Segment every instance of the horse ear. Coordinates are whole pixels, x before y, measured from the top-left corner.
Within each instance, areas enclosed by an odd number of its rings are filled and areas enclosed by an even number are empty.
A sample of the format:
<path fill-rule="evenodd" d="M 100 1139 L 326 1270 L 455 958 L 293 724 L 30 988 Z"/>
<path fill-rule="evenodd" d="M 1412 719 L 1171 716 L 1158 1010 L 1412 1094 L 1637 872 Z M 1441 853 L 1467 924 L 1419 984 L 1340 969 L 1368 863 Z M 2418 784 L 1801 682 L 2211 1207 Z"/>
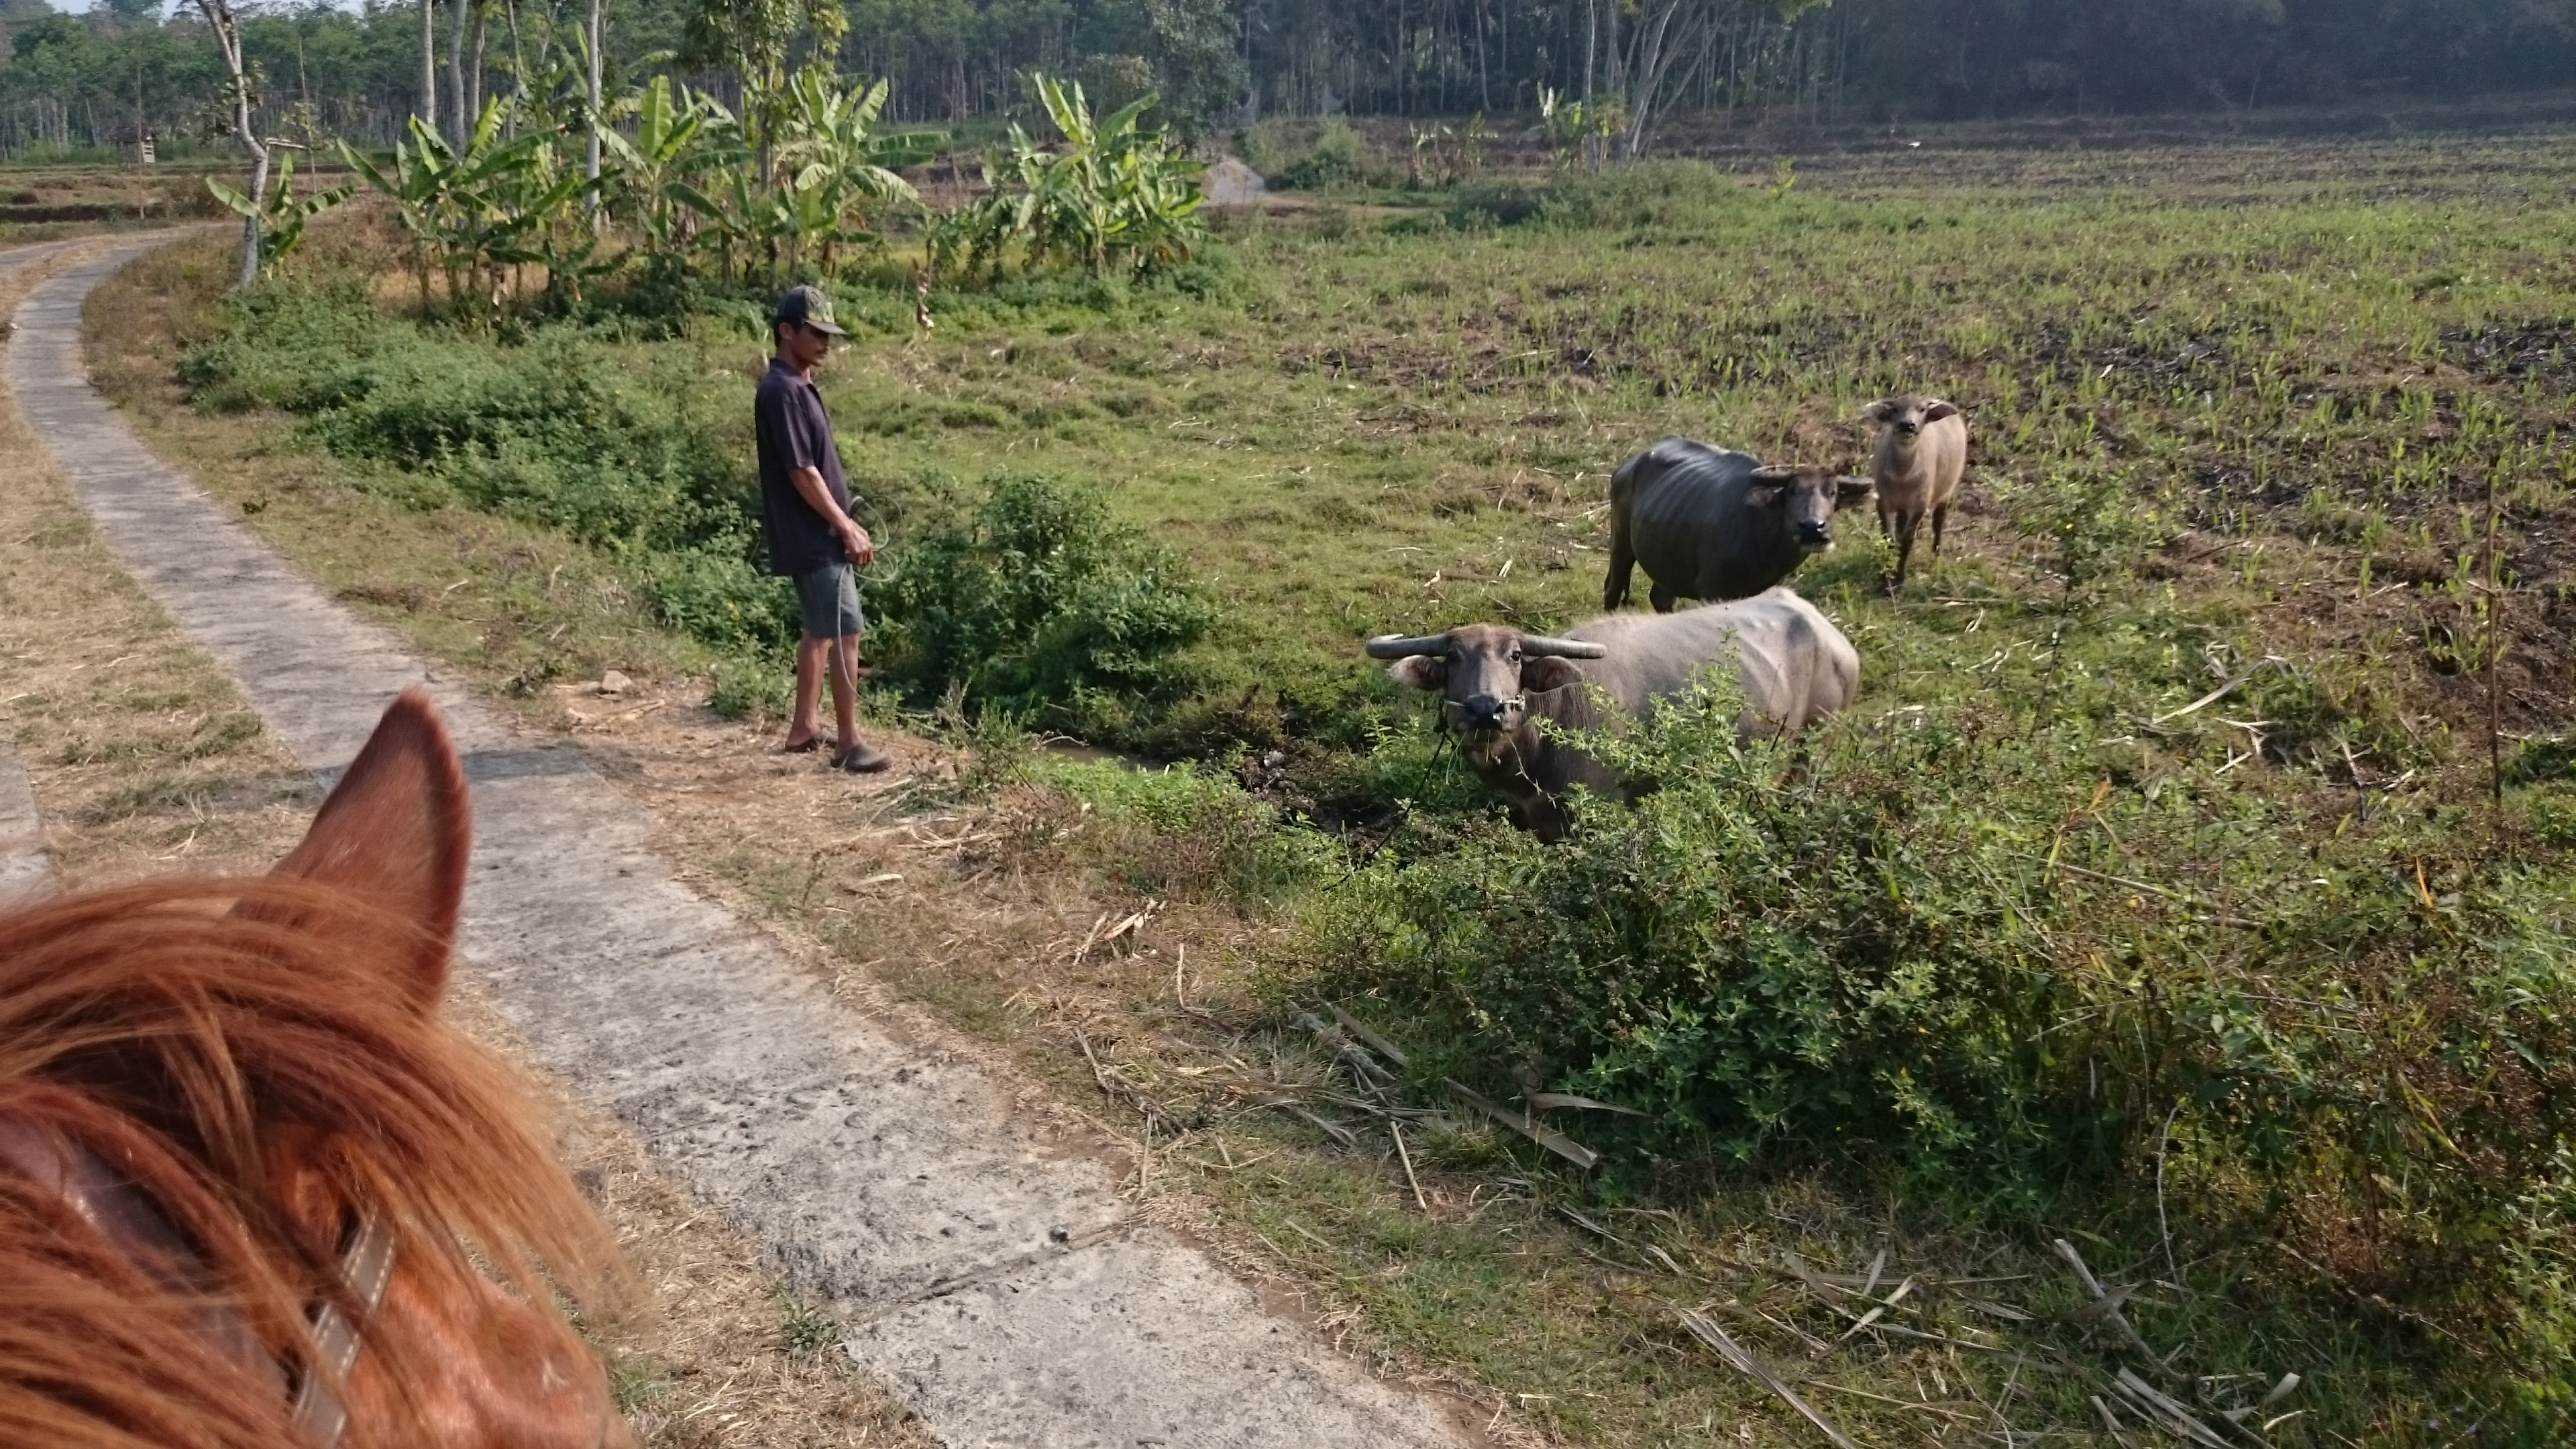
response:
<path fill-rule="evenodd" d="M 325 801 L 306 837 L 272 872 L 348 891 L 420 932 L 408 956 L 404 992 L 426 1011 L 442 993 L 463 895 L 470 845 L 469 806 L 463 770 L 443 722 L 424 692 L 415 687 L 399 696 Z"/>

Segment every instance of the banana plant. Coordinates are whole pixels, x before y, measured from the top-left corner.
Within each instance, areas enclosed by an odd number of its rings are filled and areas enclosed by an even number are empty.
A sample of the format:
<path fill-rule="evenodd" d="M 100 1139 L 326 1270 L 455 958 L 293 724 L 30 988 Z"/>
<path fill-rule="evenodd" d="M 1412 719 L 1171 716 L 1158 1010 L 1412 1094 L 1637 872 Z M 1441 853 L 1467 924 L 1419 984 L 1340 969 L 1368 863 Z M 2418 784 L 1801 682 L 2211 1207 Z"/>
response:
<path fill-rule="evenodd" d="M 499 268 L 547 260 L 545 251 L 527 246 L 529 235 L 557 217 L 590 183 L 578 173 L 547 177 L 543 164 L 553 136 L 540 130 L 504 137 L 505 103 L 497 97 L 487 102 L 461 151 L 418 117 L 412 118 L 408 143 L 398 142 L 390 156 L 390 169 L 342 142 L 341 153 L 362 180 L 394 203 L 398 224 L 409 239 L 423 313 L 432 310 L 432 269 L 443 275 L 452 304 L 479 310 L 496 296 Z"/>
<path fill-rule="evenodd" d="M 988 158 L 985 175 L 992 194 L 955 218 L 933 228 L 932 251 L 942 268 L 999 268 L 1009 247 L 1020 247 L 1026 266 L 1069 265 L 1104 274 L 1116 268 L 1134 275 L 1186 261 L 1205 232 L 1196 214 L 1202 200 L 1198 168 L 1160 131 L 1144 128 L 1141 118 L 1158 100 L 1150 94 L 1096 121 L 1081 86 L 1035 75 L 1032 85 L 1063 141 L 1059 149 L 1038 145 L 1015 123 L 1008 134 L 1007 157 Z"/>
<path fill-rule="evenodd" d="M 830 273 L 837 243 L 864 243 L 876 240 L 875 234 L 862 228 L 846 225 L 836 198 L 823 186 L 806 189 L 785 189 L 772 193 L 767 200 L 767 234 L 783 240 L 789 275 L 802 275 L 813 262 L 825 273 Z"/>
<path fill-rule="evenodd" d="M 416 116 L 411 119 L 408 140 L 398 138 L 383 166 L 342 139 L 337 143 L 344 160 L 368 187 L 389 199 L 394 206 L 396 222 L 407 242 L 423 315 L 432 309 L 432 279 L 439 231 L 438 216 L 457 171 L 455 153 L 435 130 Z"/>
<path fill-rule="evenodd" d="M 272 274 L 295 248 L 312 218 L 345 202 L 354 190 L 345 184 L 298 198 L 293 187 L 294 165 L 291 153 L 281 154 L 271 191 L 255 200 L 214 177 L 207 178 L 208 189 L 223 205 L 257 224 L 260 247 L 258 263 L 262 275 Z"/>
<path fill-rule="evenodd" d="M 544 269 L 546 300 L 558 310 L 578 302 L 585 283 L 614 269 L 614 262 L 601 259 L 601 234 L 591 223 L 586 202 L 599 188 L 585 173 L 570 136 L 556 130 L 532 131 L 511 144 L 526 144 L 525 160 L 494 176 L 485 198 L 494 218 L 489 237 L 476 243 L 482 255 L 476 262 L 498 305 L 498 267 L 508 264 L 516 277 L 519 268 L 532 264 Z"/>
<path fill-rule="evenodd" d="M 727 225 L 724 210 L 695 182 L 698 175 L 742 156 L 731 114 L 713 100 L 685 86 L 675 88 L 668 77 L 656 77 L 623 108 L 637 124 L 633 139 L 612 128 L 601 136 L 613 163 L 612 213 L 631 221 L 646 243 L 648 265 L 676 266 L 685 256 L 701 224 Z"/>
<path fill-rule="evenodd" d="M 775 200 L 785 232 L 799 260 L 812 260 L 811 248 L 820 247 L 820 265 L 827 274 L 834 268 L 838 243 L 874 240 L 866 217 L 871 205 L 918 201 L 917 191 L 892 168 L 927 161 L 932 153 L 923 136 L 878 131 L 875 124 L 890 91 L 883 79 L 863 90 L 846 89 L 832 78 L 810 69 L 797 75 L 790 84 L 776 159 L 785 194 Z"/>

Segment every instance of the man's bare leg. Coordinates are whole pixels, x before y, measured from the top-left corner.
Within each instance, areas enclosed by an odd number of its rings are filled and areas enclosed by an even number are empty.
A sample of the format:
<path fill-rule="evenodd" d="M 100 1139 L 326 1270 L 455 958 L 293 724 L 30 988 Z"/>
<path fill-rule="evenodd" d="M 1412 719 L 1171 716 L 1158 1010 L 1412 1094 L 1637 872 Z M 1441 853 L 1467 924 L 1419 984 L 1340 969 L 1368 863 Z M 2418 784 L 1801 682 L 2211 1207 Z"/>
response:
<path fill-rule="evenodd" d="M 808 747 L 818 734 L 817 713 L 828 653 L 836 640 L 808 636 L 800 638 L 797 652 L 795 691 L 791 721 L 783 748 L 793 751 Z M 844 742 L 850 736 L 845 711 L 842 716 Z"/>
<path fill-rule="evenodd" d="M 830 681 L 834 703 L 838 742 L 831 762 L 836 769 L 869 774 L 889 767 L 889 757 L 865 743 L 858 735 L 855 718 L 855 689 L 857 677 L 857 634 L 845 634 L 830 642 Z"/>
<path fill-rule="evenodd" d="M 844 634 L 829 641 L 830 685 L 836 725 L 837 753 L 846 752 L 860 743 L 855 721 L 855 689 L 858 635 Z"/>

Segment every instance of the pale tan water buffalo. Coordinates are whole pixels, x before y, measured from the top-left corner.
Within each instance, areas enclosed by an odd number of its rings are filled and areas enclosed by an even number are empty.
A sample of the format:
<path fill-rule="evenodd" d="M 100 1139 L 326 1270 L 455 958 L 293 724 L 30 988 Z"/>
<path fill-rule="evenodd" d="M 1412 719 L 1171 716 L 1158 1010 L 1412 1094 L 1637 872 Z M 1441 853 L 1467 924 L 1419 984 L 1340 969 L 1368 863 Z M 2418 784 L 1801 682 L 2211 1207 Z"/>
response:
<path fill-rule="evenodd" d="M 1932 557 L 1937 561 L 1948 512 L 1959 488 L 1967 456 L 1968 434 L 1965 420 L 1953 403 L 1908 395 L 1887 398 L 1871 406 L 1863 417 L 1882 426 L 1874 463 L 1876 507 L 1881 532 L 1897 541 L 1898 561 L 1889 590 L 1901 588 L 1917 531 L 1927 512 L 1932 520 Z"/>
<path fill-rule="evenodd" d="M 1833 514 L 1866 498 L 1872 483 L 1815 466 L 1766 466 L 1752 456 L 1674 436 L 1626 460 L 1613 475 L 1611 490 L 1611 552 L 1604 590 L 1604 609 L 1618 609 L 1628 596 L 1632 565 L 1642 564 L 1651 582 L 1650 602 L 1657 612 L 1670 612 L 1677 598 L 1716 600 L 1750 597 L 1784 580 L 1807 556 L 1831 548 Z"/>
<path fill-rule="evenodd" d="M 1683 691 L 1702 668 L 1733 661 L 1747 708 L 1739 727 L 1747 734 L 1793 733 L 1846 705 L 1856 691 L 1861 662 L 1853 645 L 1833 623 L 1799 595 L 1777 586 L 1755 597 L 1665 614 L 1616 614 L 1578 626 L 1563 637 L 1528 635 L 1499 624 L 1466 625 L 1430 636 L 1377 638 L 1365 645 L 1370 656 L 1393 661 L 1388 672 L 1401 685 L 1443 693 L 1442 717 L 1477 776 L 1505 800 L 1516 823 L 1551 841 L 1563 835 L 1569 821 L 1560 801 L 1571 786 L 1628 794 L 1624 784 L 1591 756 L 1543 735 L 1536 722 L 1544 718 L 1574 729 L 1596 728 L 1643 714 L 1657 699 Z"/>

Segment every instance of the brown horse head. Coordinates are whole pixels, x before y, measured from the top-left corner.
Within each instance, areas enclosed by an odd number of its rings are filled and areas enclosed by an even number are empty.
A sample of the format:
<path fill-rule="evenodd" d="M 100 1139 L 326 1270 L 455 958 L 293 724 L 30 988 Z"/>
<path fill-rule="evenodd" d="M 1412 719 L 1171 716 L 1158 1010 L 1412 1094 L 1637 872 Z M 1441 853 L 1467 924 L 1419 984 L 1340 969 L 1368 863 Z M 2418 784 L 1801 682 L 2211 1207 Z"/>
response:
<path fill-rule="evenodd" d="M 507 1068 L 438 1018 L 468 859 L 467 793 L 457 757 L 434 710 L 417 690 L 398 699 L 289 858 L 257 881 L 171 880 L 60 900 L 0 918 L 0 1441 L 99 1449 L 181 1444 L 218 1449 L 335 1444 L 461 1449 L 590 1449 L 629 1443 L 597 1359 L 556 1309 L 557 1294 L 597 1304 L 618 1280 L 604 1230 L 547 1148 L 543 1120 Z"/>

